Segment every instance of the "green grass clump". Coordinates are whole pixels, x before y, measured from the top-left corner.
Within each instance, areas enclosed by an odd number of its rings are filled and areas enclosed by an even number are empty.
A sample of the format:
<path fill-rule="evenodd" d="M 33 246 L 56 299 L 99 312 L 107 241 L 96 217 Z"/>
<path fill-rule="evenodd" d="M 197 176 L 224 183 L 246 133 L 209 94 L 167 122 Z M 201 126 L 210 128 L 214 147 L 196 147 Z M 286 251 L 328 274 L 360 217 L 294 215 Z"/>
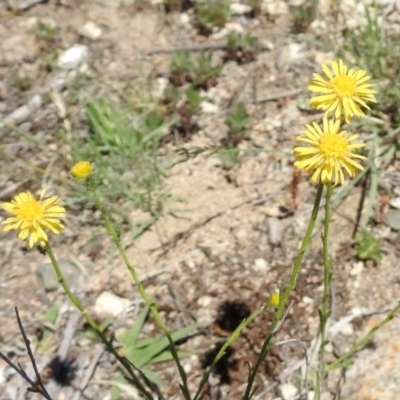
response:
<path fill-rule="evenodd" d="M 229 140 L 228 138 L 229 143 L 235 146 L 246 137 L 246 128 L 249 121 L 250 117 L 246 110 L 242 104 L 238 104 L 235 109 L 228 114 L 225 122 L 229 129 L 228 134 Z"/>
<path fill-rule="evenodd" d="M 357 257 L 362 260 L 373 260 L 375 264 L 379 264 L 382 258 L 380 241 L 373 236 L 369 232 L 362 231 L 357 234 L 355 238 L 355 247 L 354 252 Z"/>
<path fill-rule="evenodd" d="M 115 203 L 122 199 L 131 203 L 134 207 L 139 208 L 151 214 L 151 218 L 145 224 L 145 228 L 163 214 L 165 202 L 170 199 L 170 195 L 163 185 L 163 180 L 168 164 L 166 156 L 160 153 L 159 146 L 162 139 L 168 134 L 171 127 L 178 122 L 178 117 L 164 118 L 154 111 L 147 111 L 136 115 L 129 119 L 128 113 L 119 110 L 106 100 L 91 100 L 87 102 L 85 109 L 90 131 L 83 143 L 71 143 L 73 156 L 77 160 L 87 159 L 95 164 L 99 193 L 111 202 Z M 136 222 L 141 227 L 142 223 Z"/>
<path fill-rule="evenodd" d="M 208 35 L 213 32 L 214 27 L 219 28 L 224 27 L 231 15 L 229 4 L 226 0 L 206 0 L 203 2 L 197 2 L 195 6 L 195 24 L 201 34 Z"/>
<path fill-rule="evenodd" d="M 197 60 L 197 62 L 194 68 L 194 78 L 193 83 L 195 87 L 199 87 L 203 88 L 207 90 L 212 87 L 216 85 L 218 76 L 221 72 L 224 66 L 224 64 L 214 65 L 213 60 L 213 52 L 201 52 Z"/>
<path fill-rule="evenodd" d="M 224 56 L 225 61 L 233 60 L 241 64 L 242 64 L 256 60 L 258 54 L 260 50 L 260 46 L 258 40 L 254 37 L 249 34 L 242 35 L 241 33 L 231 32 L 227 38 L 227 49 Z"/>

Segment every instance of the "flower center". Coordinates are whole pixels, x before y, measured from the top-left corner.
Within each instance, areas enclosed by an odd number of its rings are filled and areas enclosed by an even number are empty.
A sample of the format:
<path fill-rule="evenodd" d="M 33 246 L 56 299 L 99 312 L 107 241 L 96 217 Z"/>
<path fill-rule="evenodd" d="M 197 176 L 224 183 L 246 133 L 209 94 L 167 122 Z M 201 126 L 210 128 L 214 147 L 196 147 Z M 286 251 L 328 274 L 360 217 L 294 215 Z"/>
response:
<path fill-rule="evenodd" d="M 333 78 L 330 83 L 332 89 L 334 90 L 338 97 L 353 96 L 356 88 L 356 82 L 354 78 L 345 75 L 341 75 Z"/>
<path fill-rule="evenodd" d="M 324 156 L 325 160 L 332 158 L 341 159 L 344 157 L 348 150 L 348 143 L 344 137 L 336 133 L 335 134 L 331 133 L 332 134 L 325 134 L 320 140 L 318 147 L 320 151 Z"/>
<path fill-rule="evenodd" d="M 34 199 L 27 201 L 22 204 L 15 210 L 15 214 L 21 219 L 27 222 L 33 222 L 33 221 L 42 217 L 44 212 L 44 209 L 41 203 L 40 203 Z"/>

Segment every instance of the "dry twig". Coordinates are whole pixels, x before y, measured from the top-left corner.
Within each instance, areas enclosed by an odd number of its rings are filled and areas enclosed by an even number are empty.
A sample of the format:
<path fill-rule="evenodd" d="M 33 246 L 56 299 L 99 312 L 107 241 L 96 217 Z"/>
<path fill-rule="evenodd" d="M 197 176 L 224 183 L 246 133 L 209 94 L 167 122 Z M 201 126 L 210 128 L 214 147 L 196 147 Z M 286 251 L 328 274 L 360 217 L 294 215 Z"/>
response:
<path fill-rule="evenodd" d="M 17 306 L 15 308 L 16 315 L 20 331 L 23 337 L 26 348 L 31 361 L 32 366 L 34 370 L 37 382 L 34 382 L 27 374 L 23 369 L 20 364 L 16 365 L 4 354 L 0 351 L 0 357 L 12 368 L 27 382 L 29 383 L 30 387 L 27 388 L 27 391 L 38 393 L 48 400 L 52 400 L 51 396 L 47 391 L 44 385 L 37 367 L 35 359 L 30 346 L 30 342 L 26 335 L 25 331 L 22 325 L 19 315 Z"/>

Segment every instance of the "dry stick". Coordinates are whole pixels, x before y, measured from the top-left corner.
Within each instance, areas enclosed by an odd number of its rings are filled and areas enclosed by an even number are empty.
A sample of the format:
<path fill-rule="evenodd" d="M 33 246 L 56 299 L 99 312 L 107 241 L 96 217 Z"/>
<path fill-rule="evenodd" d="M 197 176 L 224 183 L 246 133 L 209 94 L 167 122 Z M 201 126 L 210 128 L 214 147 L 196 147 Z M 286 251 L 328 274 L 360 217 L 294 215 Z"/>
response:
<path fill-rule="evenodd" d="M 193 52 L 210 51 L 224 50 L 228 48 L 227 43 L 222 43 L 220 44 L 208 44 L 194 45 L 196 44 L 185 46 L 181 46 L 162 48 L 157 48 L 152 50 L 147 53 L 147 55 L 159 54 L 163 54 L 179 52 Z M 259 51 L 270 50 L 270 46 L 264 44 L 260 44 Z"/>
<path fill-rule="evenodd" d="M 25 331 L 23 327 L 19 316 L 18 309 L 19 308 L 15 307 L 15 311 L 19 327 L 25 343 L 27 350 L 29 356 L 34 370 L 37 381 L 37 383 L 42 390 L 45 395 L 49 398 L 51 398 L 44 385 L 42 381 L 41 376 L 37 368 L 36 362 L 30 346 L 30 342 L 26 335 Z"/>
<path fill-rule="evenodd" d="M 0 358 L 1 358 L 13 369 L 27 382 L 31 385 L 31 389 L 30 391 L 35 393 L 39 393 L 44 397 L 49 400 L 53 400 L 52 399 L 51 397 L 47 397 L 44 393 L 42 393 L 41 389 L 35 382 L 31 380 L 24 370 L 13 363 L 5 354 L 0 351 Z"/>
<path fill-rule="evenodd" d="M 272 101 L 279 100 L 277 99 L 293 96 L 301 93 L 305 90 L 302 88 L 295 88 L 297 89 L 293 89 L 275 94 L 263 98 L 257 99 L 253 99 L 246 102 L 256 104 Z"/>
<path fill-rule="evenodd" d="M 19 363 L 17 367 L 7 356 L 0 352 L 0 357 L 12 368 L 26 381 L 31 385 L 27 390 L 32 392 L 41 394 L 45 398 L 48 400 L 52 400 L 51 396 L 47 391 L 42 381 L 41 376 L 37 368 L 36 362 L 34 357 L 30 346 L 30 342 L 26 335 L 20 319 L 17 306 L 15 309 L 16 315 L 20 331 L 23 337 L 27 351 L 31 361 L 35 374 L 37 381 L 37 383 L 30 379 Z"/>

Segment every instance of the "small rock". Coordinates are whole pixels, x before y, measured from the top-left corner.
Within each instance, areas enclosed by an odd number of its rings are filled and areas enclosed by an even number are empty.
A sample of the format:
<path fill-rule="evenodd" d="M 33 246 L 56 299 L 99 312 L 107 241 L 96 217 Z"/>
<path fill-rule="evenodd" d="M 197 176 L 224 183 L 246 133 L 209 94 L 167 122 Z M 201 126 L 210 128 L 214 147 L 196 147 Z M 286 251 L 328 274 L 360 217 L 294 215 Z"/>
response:
<path fill-rule="evenodd" d="M 289 8 L 287 3 L 284 1 L 278 1 L 264 0 L 261 4 L 261 10 L 264 14 L 273 19 L 274 19 L 289 12 Z"/>
<path fill-rule="evenodd" d="M 126 312 L 131 304 L 131 300 L 124 298 L 122 298 L 114 294 L 115 293 L 105 291 L 101 293 L 97 299 L 93 308 L 94 313 L 99 317 L 105 317 L 109 316 L 114 317 Z"/>
<path fill-rule="evenodd" d="M 354 329 L 352 324 L 350 323 L 348 324 L 346 324 L 342 329 L 341 333 L 346 336 L 353 336 L 354 334 Z"/>
<path fill-rule="evenodd" d="M 297 394 L 298 392 L 298 390 L 293 384 L 289 383 L 284 383 L 279 386 L 278 390 L 283 400 L 293 400 Z"/>
<path fill-rule="evenodd" d="M 303 296 L 302 298 L 302 302 L 305 304 L 314 304 L 314 299 L 311 298 L 307 296 Z"/>
<path fill-rule="evenodd" d="M 201 108 L 204 113 L 209 114 L 216 114 L 218 111 L 218 106 L 210 102 L 204 101 L 201 104 Z"/>
<path fill-rule="evenodd" d="M 315 397 L 315 392 L 311 390 L 309 392 L 308 390 L 307 396 L 307 400 L 313 400 Z"/>
<path fill-rule="evenodd" d="M 276 65 L 279 70 L 284 71 L 288 69 L 290 65 L 294 64 L 298 61 L 307 57 L 307 53 L 305 50 L 304 44 L 296 43 L 293 42 L 281 48 L 276 59 Z"/>
<path fill-rule="evenodd" d="M 79 34 L 92 40 L 96 40 L 97 39 L 101 36 L 103 32 L 102 30 L 95 22 L 91 21 L 87 21 L 78 31 Z"/>
<path fill-rule="evenodd" d="M 316 20 L 312 21 L 309 27 L 310 32 L 311 32 L 317 35 L 320 35 L 325 34 L 328 28 L 327 24 L 325 20 L 318 19 L 314 19 Z"/>
<path fill-rule="evenodd" d="M 228 32 L 228 34 L 231 32 L 240 33 L 244 33 L 245 31 L 245 29 L 242 24 L 241 24 L 237 22 L 229 22 L 225 24 L 225 27 Z"/>
<path fill-rule="evenodd" d="M 355 276 L 360 274 L 364 268 L 364 263 L 361 261 L 354 263 L 352 268 L 349 273 L 350 276 Z"/>
<path fill-rule="evenodd" d="M 198 305 L 203 308 L 209 308 L 213 301 L 213 297 L 209 296 L 203 296 L 199 298 L 197 302 Z"/>
<path fill-rule="evenodd" d="M 15 124 L 19 124 L 26 120 L 32 113 L 41 107 L 43 103 L 43 98 L 39 95 L 35 95 L 25 104 L 19 107 L 6 117 L 5 120 L 10 123 Z M 2 125 L 0 122 L 0 127 Z"/>
<path fill-rule="evenodd" d="M 264 49 L 267 50 L 271 51 L 271 50 L 275 49 L 275 44 L 272 42 L 266 39 L 264 39 L 260 41 L 261 44 Z M 270 75 L 269 77 L 270 81 L 272 76 L 273 78 L 273 75 Z"/>
<path fill-rule="evenodd" d="M 179 18 L 180 18 L 181 23 L 185 25 L 186 25 L 190 24 L 191 20 L 191 18 L 189 14 L 187 13 L 181 13 Z"/>
<path fill-rule="evenodd" d="M 160 99 L 163 97 L 165 89 L 168 87 L 169 81 L 167 78 L 163 77 L 158 77 L 160 78 L 157 78 L 155 86 L 152 89 L 152 96 L 156 99 Z"/>
<path fill-rule="evenodd" d="M 270 268 L 270 267 L 267 261 L 263 258 L 258 258 L 254 260 L 253 268 L 252 269 L 256 272 L 267 273 Z"/>
<path fill-rule="evenodd" d="M 42 287 L 43 287 L 46 292 L 53 291 L 59 288 L 60 284 L 57 277 L 52 264 L 50 263 L 42 263 L 36 270 L 36 274 Z M 84 274 L 79 269 L 77 265 L 67 260 L 60 260 L 59 265 L 65 280 L 69 287 L 77 285 L 82 278 L 85 278 Z M 90 270 L 92 266 L 88 265 L 88 270 Z"/>
<path fill-rule="evenodd" d="M 230 6 L 230 10 L 233 16 L 234 15 L 241 15 L 248 14 L 252 11 L 252 7 L 250 5 L 239 3 L 231 3 Z"/>
<path fill-rule="evenodd" d="M 396 230 L 400 230 L 400 210 L 394 209 L 389 209 L 385 216 L 385 221 L 386 223 L 391 229 Z"/>
<path fill-rule="evenodd" d="M 216 40 L 220 40 L 224 39 L 229 35 L 230 31 L 225 27 L 221 28 L 223 29 L 219 29 L 217 30 L 214 28 L 215 29 L 211 36 L 212 39 Z"/>
<path fill-rule="evenodd" d="M 267 218 L 267 225 L 269 236 L 270 243 L 273 245 L 277 245 L 281 243 L 281 238 L 282 228 L 280 220 L 274 217 L 271 217 Z"/>
<path fill-rule="evenodd" d="M 400 209 L 400 197 L 398 197 L 391 199 L 389 202 L 390 206 L 396 209 Z"/>
<path fill-rule="evenodd" d="M 82 65 L 86 61 L 88 57 L 88 50 L 87 46 L 83 45 L 74 45 L 68 49 L 63 52 L 60 56 L 58 62 L 59 67 L 66 70 L 76 69 Z"/>

